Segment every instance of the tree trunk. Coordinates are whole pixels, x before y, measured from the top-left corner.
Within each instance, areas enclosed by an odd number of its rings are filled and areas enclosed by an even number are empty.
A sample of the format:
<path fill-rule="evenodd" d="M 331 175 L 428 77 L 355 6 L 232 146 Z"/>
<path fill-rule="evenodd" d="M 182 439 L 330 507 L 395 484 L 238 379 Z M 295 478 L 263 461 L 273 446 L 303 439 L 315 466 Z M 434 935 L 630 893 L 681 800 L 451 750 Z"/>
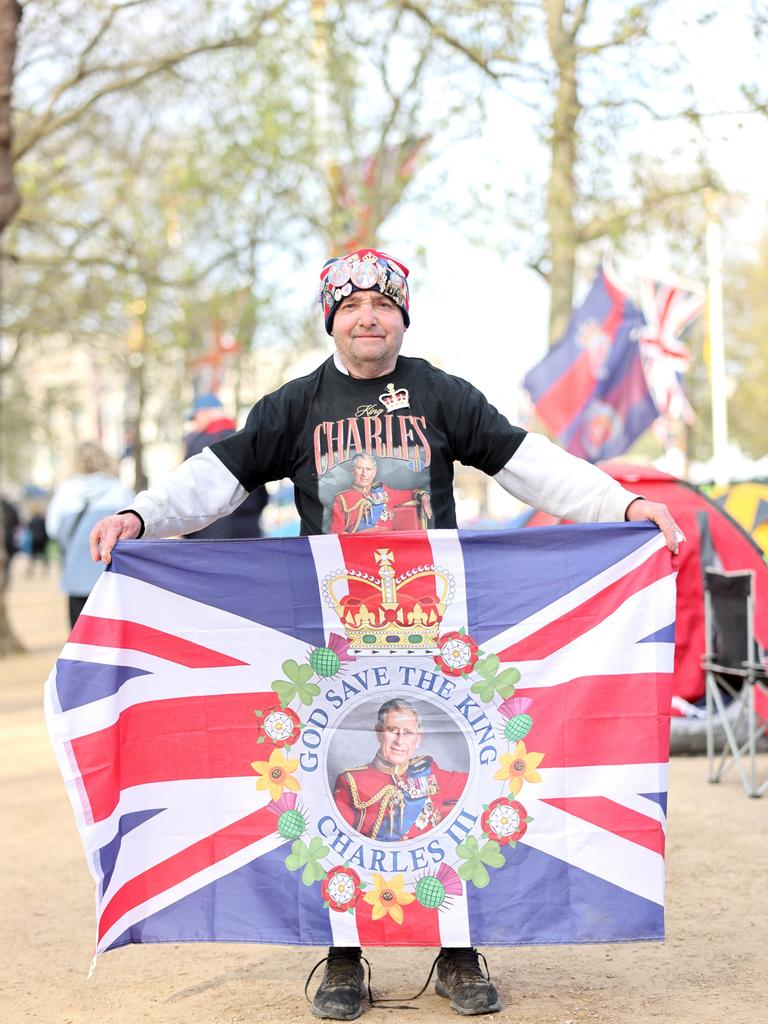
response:
<path fill-rule="evenodd" d="M 15 182 L 12 149 L 12 133 L 11 102 L 18 27 L 21 16 L 21 8 L 16 0 L 0 0 L 0 237 L 18 209 L 20 201 Z"/>
<path fill-rule="evenodd" d="M 148 480 L 144 464 L 144 449 L 142 429 L 146 393 L 145 380 L 145 364 L 143 356 L 139 353 L 141 360 L 136 359 L 131 367 L 131 389 L 134 405 L 134 414 L 130 428 L 132 443 L 132 455 L 134 466 L 134 490 L 138 492 L 145 489 L 148 485 Z"/>
<path fill-rule="evenodd" d="M 553 3 L 550 10 L 548 30 L 549 45 L 556 65 L 558 78 L 550 140 L 551 168 L 547 197 L 547 217 L 550 242 L 551 267 L 548 276 L 551 291 L 549 325 L 550 345 L 560 339 L 566 330 L 572 309 L 573 287 L 578 235 L 574 214 L 576 199 L 575 170 L 577 158 L 577 123 L 581 108 L 578 96 L 577 75 L 577 50 L 573 38 L 562 29 L 562 4 Z"/>
<path fill-rule="evenodd" d="M 18 27 L 22 12 L 17 0 L 0 0 L 0 238 L 19 207 L 19 197 L 15 181 L 12 148 L 12 133 L 11 102 Z M 0 656 L 21 652 L 24 647 L 13 631 L 7 615 L 5 585 L 3 581 L 0 592 Z M 0 304 L 2 301 L 2 263 L 0 263 Z M 3 570 L 0 574 L 0 582 L 4 580 L 5 574 Z M 0 392 L 0 404 L 4 398 Z M 1 558 L 5 560 L 4 549 Z M 0 409 L 0 422 L 3 413 Z"/>

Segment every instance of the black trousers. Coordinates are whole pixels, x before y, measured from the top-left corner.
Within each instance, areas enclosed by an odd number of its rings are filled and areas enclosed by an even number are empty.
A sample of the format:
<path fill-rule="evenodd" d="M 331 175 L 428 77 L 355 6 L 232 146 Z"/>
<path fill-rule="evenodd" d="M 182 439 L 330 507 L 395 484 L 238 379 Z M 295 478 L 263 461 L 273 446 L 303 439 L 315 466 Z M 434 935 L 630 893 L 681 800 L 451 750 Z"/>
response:
<path fill-rule="evenodd" d="M 70 628 L 74 627 L 75 623 L 81 612 L 87 600 L 88 595 L 81 596 L 75 595 L 69 595 L 69 608 Z"/>

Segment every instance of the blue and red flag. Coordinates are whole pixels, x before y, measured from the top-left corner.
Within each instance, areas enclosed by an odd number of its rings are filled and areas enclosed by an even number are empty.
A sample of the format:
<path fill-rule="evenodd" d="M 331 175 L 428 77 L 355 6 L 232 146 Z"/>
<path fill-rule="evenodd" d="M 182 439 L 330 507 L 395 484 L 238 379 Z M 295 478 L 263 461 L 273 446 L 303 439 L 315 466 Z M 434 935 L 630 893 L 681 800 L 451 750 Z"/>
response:
<path fill-rule="evenodd" d="M 620 941 L 663 938 L 664 855 L 670 690 L 674 644 L 675 571 L 660 532 L 647 524 L 609 524 L 491 534 L 436 530 L 422 533 L 204 542 L 122 542 L 88 602 L 47 683 L 45 713 L 96 885 L 98 952 L 130 943 L 191 940 L 302 944 L 451 946 Z"/>
<path fill-rule="evenodd" d="M 584 303 L 573 314 L 566 334 L 526 376 L 523 383 L 530 394 L 537 414 L 552 433 L 568 451 L 593 463 L 619 455 L 658 418 L 659 411 L 648 388 L 639 345 L 645 320 L 641 312 L 601 267 Z"/>

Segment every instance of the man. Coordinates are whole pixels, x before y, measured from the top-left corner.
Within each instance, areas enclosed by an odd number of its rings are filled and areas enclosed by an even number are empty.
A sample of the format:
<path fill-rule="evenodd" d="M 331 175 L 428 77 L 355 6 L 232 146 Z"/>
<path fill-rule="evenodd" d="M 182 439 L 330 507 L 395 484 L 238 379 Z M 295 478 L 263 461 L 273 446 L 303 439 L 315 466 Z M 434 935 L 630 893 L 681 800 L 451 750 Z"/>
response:
<path fill-rule="evenodd" d="M 467 782 L 467 772 L 441 770 L 430 756 L 413 757 L 423 736 L 421 719 L 414 707 L 406 700 L 395 698 L 384 703 L 379 709 L 375 729 L 379 750 L 370 764 L 341 771 L 334 787 L 334 800 L 339 811 L 352 828 L 369 838 L 384 842 L 409 840 L 428 832 L 454 809 Z"/>
<path fill-rule="evenodd" d="M 226 415 L 221 400 L 211 392 L 196 395 L 192 408 L 193 431 L 184 437 L 184 459 L 188 459 L 236 431 L 236 422 Z M 257 538 L 262 536 L 261 515 L 269 500 L 266 488 L 258 487 L 230 514 L 202 529 L 186 535 L 187 539 L 208 539 Z"/>
<path fill-rule="evenodd" d="M 384 253 L 365 248 L 326 263 L 321 272 L 321 300 L 327 332 L 333 337 L 336 352 L 311 374 L 291 382 L 257 402 L 243 429 L 183 463 L 163 482 L 138 495 L 131 509 L 106 518 L 91 533 L 92 557 L 109 563 L 114 545 L 120 539 L 168 537 L 202 527 L 235 509 L 252 490 L 270 480 L 291 477 L 304 534 L 319 534 L 330 520 L 336 490 L 330 483 L 336 469 L 363 451 L 394 462 L 416 489 L 428 489 L 431 499 L 430 529 L 456 527 L 452 482 L 454 459 L 483 470 L 518 498 L 553 515 L 579 521 L 650 520 L 658 525 L 675 554 L 682 536 L 666 507 L 630 493 L 601 470 L 564 452 L 544 437 L 513 426 L 468 382 L 440 371 L 422 359 L 399 356 L 409 319 L 408 267 Z M 494 1012 L 501 1008 L 496 990 L 481 972 L 475 949 L 442 949 L 438 958 L 436 992 L 450 998 L 451 1007 L 464 1015 Z M 332 948 L 311 1009 L 318 1017 L 351 1020 L 360 1015 L 364 990 L 360 948 Z"/>
<path fill-rule="evenodd" d="M 432 514 L 429 493 L 424 490 L 400 490 L 394 489 L 376 480 L 377 463 L 373 456 L 362 452 L 352 459 L 353 486 L 337 494 L 334 500 L 331 521 L 331 533 L 385 532 L 400 529 L 426 529 Z M 402 512 L 411 513 L 403 517 Z"/>

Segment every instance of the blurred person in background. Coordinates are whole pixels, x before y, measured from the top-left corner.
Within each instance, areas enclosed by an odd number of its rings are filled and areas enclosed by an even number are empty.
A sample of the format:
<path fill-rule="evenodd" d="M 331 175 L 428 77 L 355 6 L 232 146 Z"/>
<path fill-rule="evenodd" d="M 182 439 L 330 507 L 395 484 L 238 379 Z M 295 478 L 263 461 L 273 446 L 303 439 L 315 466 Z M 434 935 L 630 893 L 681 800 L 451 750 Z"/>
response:
<path fill-rule="evenodd" d="M 12 559 L 19 549 L 18 538 L 20 523 L 19 513 L 15 505 L 3 495 L 1 499 L 2 509 L 2 524 L 3 528 L 4 560 L 2 570 L 2 586 L 4 590 L 9 584 Z"/>
<path fill-rule="evenodd" d="M 44 508 L 36 507 L 31 512 L 27 525 L 29 536 L 28 566 L 27 573 L 29 577 L 33 575 L 35 565 L 39 564 L 44 574 L 48 569 L 48 547 L 49 537 L 46 529 Z"/>
<path fill-rule="evenodd" d="M 66 479 L 56 488 L 47 511 L 45 526 L 48 536 L 56 541 L 61 553 L 62 570 L 61 589 L 68 595 L 70 626 L 74 625 L 104 566 L 89 560 L 89 533 L 94 524 L 116 507 L 123 508 L 132 500 L 135 493 L 118 479 L 116 463 L 97 442 L 84 442 L 77 446 L 74 457 L 75 473 Z"/>
<path fill-rule="evenodd" d="M 215 394 L 200 394 L 194 400 L 192 410 L 194 429 L 184 438 L 184 458 L 187 459 L 202 452 L 206 447 L 231 435 L 237 430 L 235 421 L 225 414 L 221 400 Z M 262 486 L 256 488 L 235 511 L 200 530 L 185 535 L 185 539 L 212 539 L 253 538 L 262 536 L 261 515 L 269 499 L 266 489 Z"/>

